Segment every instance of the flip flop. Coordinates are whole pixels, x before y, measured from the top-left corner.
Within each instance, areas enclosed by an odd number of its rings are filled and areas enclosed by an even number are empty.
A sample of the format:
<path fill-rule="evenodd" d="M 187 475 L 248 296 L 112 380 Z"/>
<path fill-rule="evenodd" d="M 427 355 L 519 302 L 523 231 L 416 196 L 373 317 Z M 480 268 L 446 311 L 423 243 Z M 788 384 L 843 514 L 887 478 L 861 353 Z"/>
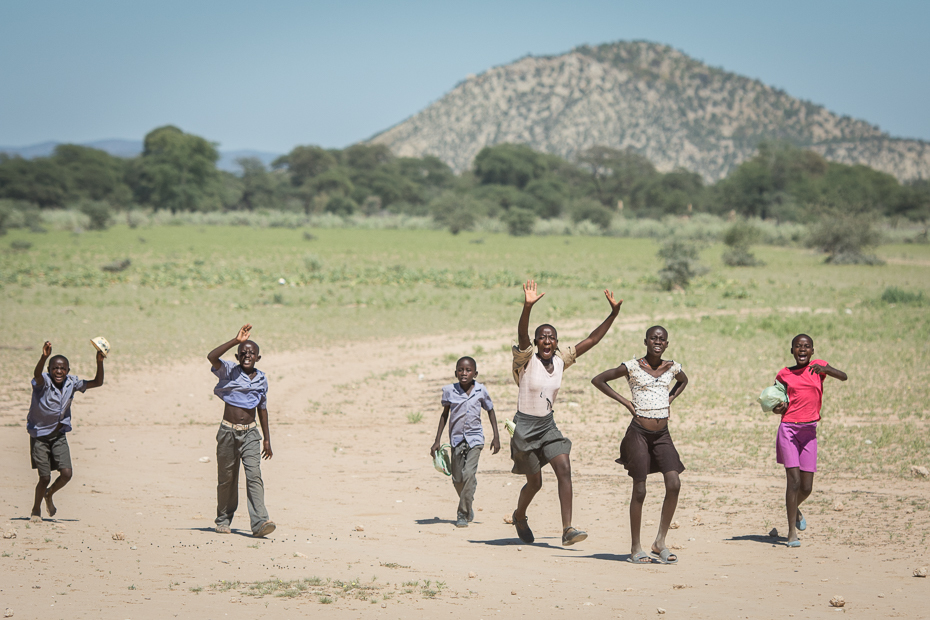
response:
<path fill-rule="evenodd" d="M 796 548 L 801 546 L 801 541 L 799 540 L 796 540 L 792 541 L 788 541 L 786 544 L 787 547 Z"/>
<path fill-rule="evenodd" d="M 651 553 L 652 557 L 658 561 L 663 564 L 678 564 L 678 559 L 677 555 L 673 553 L 667 548 L 664 548 L 658 555 L 654 552 Z M 669 560 L 669 556 L 675 556 L 675 560 Z"/>
<path fill-rule="evenodd" d="M 796 527 L 799 531 L 803 531 L 806 530 L 807 525 L 804 517 L 803 514 L 802 514 L 800 519 L 796 521 Z"/>
<path fill-rule="evenodd" d="M 627 558 L 626 562 L 632 563 L 636 565 L 648 565 L 653 563 L 653 559 L 650 555 L 645 552 L 641 551 Z"/>
<path fill-rule="evenodd" d="M 522 521 L 515 518 L 515 511 L 511 518 L 516 528 L 518 536 L 522 541 L 528 544 L 532 544 L 535 540 L 535 538 L 532 531 L 528 525 L 528 518 L 525 517 Z"/>

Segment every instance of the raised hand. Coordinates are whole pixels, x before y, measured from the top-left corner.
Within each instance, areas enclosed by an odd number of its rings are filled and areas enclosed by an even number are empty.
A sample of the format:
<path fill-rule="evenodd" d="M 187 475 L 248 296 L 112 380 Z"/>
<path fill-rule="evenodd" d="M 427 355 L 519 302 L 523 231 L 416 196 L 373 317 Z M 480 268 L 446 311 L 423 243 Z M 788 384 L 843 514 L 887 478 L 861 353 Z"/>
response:
<path fill-rule="evenodd" d="M 604 293 L 611 307 L 612 314 L 619 312 L 620 307 L 624 301 L 621 298 L 619 301 L 614 298 L 612 291 L 605 289 Z"/>
<path fill-rule="evenodd" d="M 252 327 L 252 324 L 245 324 L 239 331 L 235 339 L 239 344 L 246 342 L 249 338 Z"/>
<path fill-rule="evenodd" d="M 537 294 L 537 285 L 534 280 L 530 279 L 522 286 L 525 294 L 525 303 L 530 305 L 534 304 L 546 294 L 542 293 Z"/>
<path fill-rule="evenodd" d="M 45 341 L 42 350 L 42 355 L 43 357 L 47 357 L 51 354 L 52 350 L 52 346 L 50 342 L 49 341 Z"/>
<path fill-rule="evenodd" d="M 99 362 L 103 362 L 105 358 L 105 356 L 102 351 L 98 350 L 97 349 L 96 356 L 96 360 L 99 364 Z"/>

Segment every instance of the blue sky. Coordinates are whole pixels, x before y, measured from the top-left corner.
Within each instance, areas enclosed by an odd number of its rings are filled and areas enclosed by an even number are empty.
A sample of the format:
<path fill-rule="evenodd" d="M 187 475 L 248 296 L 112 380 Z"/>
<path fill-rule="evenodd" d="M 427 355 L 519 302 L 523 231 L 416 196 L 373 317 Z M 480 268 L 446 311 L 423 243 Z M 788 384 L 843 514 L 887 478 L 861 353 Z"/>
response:
<path fill-rule="evenodd" d="M 141 139 L 151 128 L 170 123 L 219 143 L 223 149 L 252 148 L 284 153 L 300 143 L 339 148 L 366 138 L 410 116 L 444 94 L 467 75 L 532 54 L 559 54 L 581 44 L 640 38 L 669 44 L 704 62 L 763 81 L 837 112 L 870 121 L 893 135 L 930 140 L 930 36 L 930 1 L 685 2 L 669 1 L 402 2 L 195 1 L 3 0 L 0 4 L 0 145 L 19 146 L 50 140 L 81 142 L 107 138 Z"/>

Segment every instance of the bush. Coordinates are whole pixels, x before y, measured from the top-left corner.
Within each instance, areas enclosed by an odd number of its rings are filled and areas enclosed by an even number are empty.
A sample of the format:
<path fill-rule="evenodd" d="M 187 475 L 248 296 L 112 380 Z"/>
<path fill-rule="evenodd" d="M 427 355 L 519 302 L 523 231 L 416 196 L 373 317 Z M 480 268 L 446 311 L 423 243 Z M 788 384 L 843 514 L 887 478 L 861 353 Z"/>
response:
<path fill-rule="evenodd" d="M 881 296 L 881 301 L 887 303 L 894 304 L 923 305 L 925 300 L 924 293 L 921 291 L 915 293 L 894 286 L 886 288 Z"/>
<path fill-rule="evenodd" d="M 87 200 L 80 203 L 79 210 L 89 218 L 89 223 L 88 228 L 92 230 L 106 230 L 109 226 L 112 213 L 112 207 L 107 201 L 99 201 Z"/>
<path fill-rule="evenodd" d="M 344 217 L 351 216 L 357 210 L 358 206 L 356 202 L 350 198 L 339 195 L 334 195 L 327 202 L 324 209 L 325 212 Z"/>
<path fill-rule="evenodd" d="M 537 217 L 535 212 L 531 210 L 518 207 L 511 207 L 504 216 L 504 220 L 507 226 L 509 234 L 513 236 L 527 236 L 532 234 L 535 222 Z"/>
<path fill-rule="evenodd" d="M 6 203 L 8 201 L 0 201 L 0 236 L 5 235 L 7 232 L 8 221 L 10 217 L 12 210 Z"/>
<path fill-rule="evenodd" d="M 856 264 L 879 265 L 884 263 L 873 255 L 866 255 L 864 250 L 877 245 L 881 240 L 881 235 L 874 227 L 874 220 L 869 215 L 852 215 L 834 211 L 827 214 L 811 228 L 807 242 L 809 246 L 828 254 L 826 262 L 836 264 Z"/>
<path fill-rule="evenodd" d="M 706 273 L 707 269 L 700 264 L 698 256 L 699 248 L 697 244 L 691 241 L 672 237 L 665 242 L 658 252 L 658 256 L 665 260 L 665 265 L 658 275 L 662 286 L 665 290 L 682 289 L 687 288 L 694 277 Z"/>
<path fill-rule="evenodd" d="M 22 240 L 15 240 L 10 243 L 11 249 L 18 251 L 24 251 L 28 250 L 32 247 L 32 243 L 28 241 Z"/>
<path fill-rule="evenodd" d="M 751 245 L 756 244 L 761 236 L 760 231 L 752 224 L 744 220 L 739 220 L 723 232 L 722 239 L 729 249 L 722 256 L 723 262 L 729 266 L 757 266 L 765 264 L 756 258 L 749 249 Z"/>
<path fill-rule="evenodd" d="M 320 271 L 322 268 L 322 261 L 317 255 L 313 254 L 309 254 L 304 257 L 304 263 L 305 267 L 308 271 L 312 273 Z"/>
<path fill-rule="evenodd" d="M 596 201 L 591 199 L 581 199 L 573 203 L 571 207 L 571 217 L 573 222 L 578 223 L 582 221 L 587 220 L 595 224 L 605 231 L 610 227 L 613 217 L 613 212 L 608 208 Z"/>

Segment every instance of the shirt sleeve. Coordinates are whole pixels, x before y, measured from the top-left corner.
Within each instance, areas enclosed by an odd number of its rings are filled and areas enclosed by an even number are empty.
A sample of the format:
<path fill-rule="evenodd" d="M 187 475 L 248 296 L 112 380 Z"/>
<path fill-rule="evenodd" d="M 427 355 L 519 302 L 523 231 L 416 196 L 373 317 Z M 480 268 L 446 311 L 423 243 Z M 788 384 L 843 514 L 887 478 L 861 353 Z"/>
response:
<path fill-rule="evenodd" d="M 482 396 L 480 401 L 483 408 L 487 411 L 493 410 L 493 403 L 491 398 L 489 394 L 486 389 L 482 391 Z"/>
<path fill-rule="evenodd" d="M 223 380 L 229 379 L 229 374 L 232 368 L 234 368 L 236 364 L 234 364 L 226 360 L 220 359 L 220 368 L 211 368 L 211 372 L 220 379 Z"/>
<path fill-rule="evenodd" d="M 683 369 L 681 364 L 677 362 L 674 362 L 672 367 L 671 370 L 673 376 L 677 376 Z"/>
<path fill-rule="evenodd" d="M 267 379 L 263 374 L 262 388 L 261 395 L 258 406 L 259 409 L 267 409 L 267 394 L 269 389 Z"/>
<path fill-rule="evenodd" d="M 520 371 L 529 361 L 534 353 L 534 348 L 532 344 L 526 350 L 520 350 L 518 345 L 512 345 L 513 362 L 512 371 L 514 380 L 517 385 L 519 385 L 519 375 Z"/>
<path fill-rule="evenodd" d="M 444 407 L 452 405 L 451 400 L 451 386 L 448 385 L 443 387 L 441 397 L 441 405 Z"/>
<path fill-rule="evenodd" d="M 87 382 L 75 376 L 68 376 L 73 382 L 74 388 L 73 388 L 75 392 L 79 392 L 84 393 L 87 388 Z"/>
<path fill-rule="evenodd" d="M 575 345 L 568 345 L 565 350 L 559 349 L 557 353 L 563 361 L 563 370 L 566 369 L 575 363 L 577 357 Z"/>

